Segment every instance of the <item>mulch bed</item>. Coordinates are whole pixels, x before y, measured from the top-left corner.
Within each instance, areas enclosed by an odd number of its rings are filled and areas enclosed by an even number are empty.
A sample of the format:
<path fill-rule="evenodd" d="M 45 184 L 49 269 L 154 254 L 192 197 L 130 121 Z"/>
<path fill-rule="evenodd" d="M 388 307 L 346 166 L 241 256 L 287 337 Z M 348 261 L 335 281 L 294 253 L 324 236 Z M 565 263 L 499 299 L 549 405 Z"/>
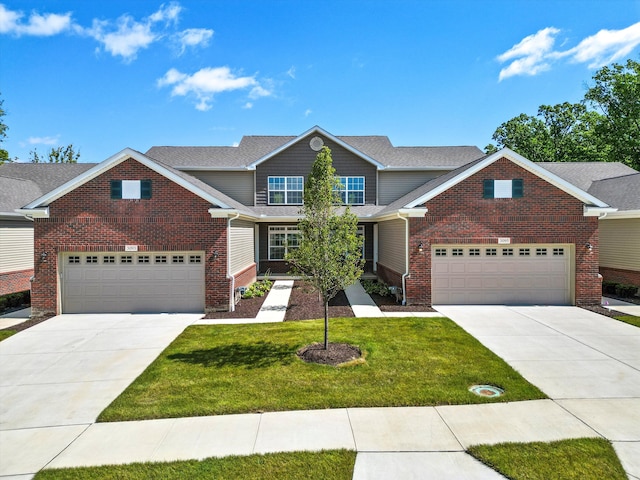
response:
<path fill-rule="evenodd" d="M 308 285 L 301 281 L 296 280 L 294 283 L 284 321 L 304 320 L 324 318 L 324 306 L 317 293 L 313 293 Z M 345 294 L 341 290 L 329 303 L 329 315 L 331 318 L 344 317 L 355 317 Z"/>
<path fill-rule="evenodd" d="M 581 308 L 609 317 L 624 316 L 628 314 L 623 313 L 603 307 L 599 305 L 582 305 Z"/>
<path fill-rule="evenodd" d="M 336 366 L 360 358 L 362 354 L 361 350 L 357 347 L 346 343 L 330 343 L 325 351 L 324 344 L 318 343 L 314 343 L 300 349 L 297 353 L 298 357 L 308 363 L 315 363 Z"/>
<path fill-rule="evenodd" d="M 241 299 L 235 307 L 235 311 L 231 312 L 210 312 L 202 318 L 209 319 L 222 319 L 245 318 L 255 318 L 267 297 L 268 293 L 261 297 L 245 298 Z"/>
<path fill-rule="evenodd" d="M 391 296 L 381 296 L 377 294 L 369 294 L 381 311 L 386 312 L 437 312 L 433 308 L 423 305 L 409 305 L 403 306 L 396 301 L 395 297 Z"/>
<path fill-rule="evenodd" d="M 43 317 L 39 317 L 30 319 L 24 322 L 2 329 L 3 330 L 11 330 L 16 332 L 20 332 L 51 318 L 53 316 L 45 316 Z"/>

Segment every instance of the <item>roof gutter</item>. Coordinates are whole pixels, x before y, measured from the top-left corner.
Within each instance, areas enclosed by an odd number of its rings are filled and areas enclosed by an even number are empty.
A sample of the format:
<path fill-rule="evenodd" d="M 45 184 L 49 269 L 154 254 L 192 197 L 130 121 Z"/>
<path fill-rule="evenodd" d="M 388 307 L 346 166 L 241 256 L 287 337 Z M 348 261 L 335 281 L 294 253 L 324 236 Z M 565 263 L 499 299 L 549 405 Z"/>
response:
<path fill-rule="evenodd" d="M 49 207 L 33 209 L 26 208 L 18 209 L 14 209 L 15 212 L 24 216 L 29 219 L 42 218 L 49 218 Z"/>
<path fill-rule="evenodd" d="M 583 215 L 586 217 L 603 217 L 610 213 L 618 212 L 618 208 L 608 207 L 600 207 L 587 205 L 583 205 Z"/>

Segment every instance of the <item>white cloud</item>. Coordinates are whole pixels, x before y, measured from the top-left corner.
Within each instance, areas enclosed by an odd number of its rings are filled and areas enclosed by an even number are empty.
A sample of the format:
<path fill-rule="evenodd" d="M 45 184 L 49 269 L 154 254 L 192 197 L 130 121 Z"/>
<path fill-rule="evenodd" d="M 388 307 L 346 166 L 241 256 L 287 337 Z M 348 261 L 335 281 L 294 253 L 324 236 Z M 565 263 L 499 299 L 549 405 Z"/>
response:
<path fill-rule="evenodd" d="M 630 54 L 640 43 L 640 21 L 626 28 L 618 30 L 601 30 L 595 34 L 584 39 L 576 46 L 564 51 L 554 50 L 555 39 L 561 30 L 551 27 L 545 28 L 532 35 L 526 37 L 507 51 L 497 57 L 499 63 L 511 62 L 500 70 L 499 80 L 518 75 L 536 75 L 551 68 L 552 62 L 565 58 L 569 58 L 578 63 L 588 63 L 588 68 L 597 68 L 609 63 L 614 62 Z"/>
<path fill-rule="evenodd" d="M 54 145 L 58 144 L 59 139 L 59 135 L 58 135 L 54 137 L 52 136 L 38 137 L 29 137 L 27 142 L 31 145 Z"/>
<path fill-rule="evenodd" d="M 190 75 L 181 72 L 176 69 L 171 69 L 161 78 L 157 80 L 158 87 L 172 86 L 171 96 L 194 96 L 197 100 L 196 109 L 203 111 L 209 110 L 214 96 L 220 93 L 251 88 L 249 95 L 252 99 L 271 95 L 270 91 L 262 87 L 254 76 L 237 76 L 227 67 L 220 67 L 214 68 L 206 67 Z"/>
<path fill-rule="evenodd" d="M 310 115 L 311 115 L 312 111 L 311 109 L 307 109 L 306 111 L 305 109 L 304 116 L 307 117 Z"/>
<path fill-rule="evenodd" d="M 604 29 L 591 36 L 584 39 L 575 47 L 565 53 L 571 55 L 575 61 L 582 63 L 589 62 L 589 68 L 597 68 L 616 61 L 628 55 L 640 44 L 640 21 L 624 29 L 618 30 L 608 30 Z"/>
<path fill-rule="evenodd" d="M 210 39 L 213 37 L 214 31 L 210 29 L 198 28 L 190 28 L 176 34 L 175 36 L 180 46 L 180 53 L 183 54 L 187 47 L 206 47 L 209 43 Z"/>
<path fill-rule="evenodd" d="M 518 75 L 535 75 L 549 68 L 548 55 L 552 50 L 555 40 L 555 36 L 561 31 L 553 27 L 549 27 L 539 31 L 535 34 L 526 37 L 507 51 L 497 57 L 498 61 L 502 63 L 513 60 L 508 66 L 500 71 L 499 80 L 502 80 L 511 76 Z"/>
<path fill-rule="evenodd" d="M 0 3 L 0 33 L 5 33 L 17 35 L 42 36 L 52 36 L 61 33 L 70 29 L 72 25 L 71 12 L 60 14 L 49 13 L 41 14 L 34 12 L 30 15 L 27 22 L 21 21 L 24 16 L 23 12 L 8 10 L 5 6 Z"/>
<path fill-rule="evenodd" d="M 296 70 L 295 66 L 292 66 L 286 73 L 287 75 L 293 79 L 297 78 L 296 77 Z"/>
<path fill-rule="evenodd" d="M 242 107 L 245 109 L 252 109 L 254 105 L 252 102 L 248 102 Z"/>
<path fill-rule="evenodd" d="M 176 24 L 178 20 L 180 12 L 182 11 L 182 7 L 176 2 L 171 2 L 167 7 L 163 3 L 159 10 L 152 14 L 148 17 L 149 21 L 155 23 L 160 22 L 164 22 L 168 24 L 172 23 Z"/>

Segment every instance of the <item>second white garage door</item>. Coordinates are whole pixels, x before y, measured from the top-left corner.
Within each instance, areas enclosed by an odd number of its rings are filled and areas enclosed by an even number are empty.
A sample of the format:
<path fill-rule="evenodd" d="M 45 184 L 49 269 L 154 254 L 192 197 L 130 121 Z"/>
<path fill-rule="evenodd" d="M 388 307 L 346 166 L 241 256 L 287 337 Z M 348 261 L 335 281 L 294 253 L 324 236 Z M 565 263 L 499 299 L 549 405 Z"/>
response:
<path fill-rule="evenodd" d="M 204 252 L 85 252 L 62 254 L 60 259 L 62 275 L 62 313 L 123 313 L 204 312 Z"/>
<path fill-rule="evenodd" d="M 567 305 L 571 303 L 571 246 L 554 244 L 547 245 L 535 244 L 522 245 L 490 246 L 449 245 L 436 245 L 432 247 L 432 303 L 436 305 L 457 304 L 500 304 L 523 305 L 529 304 L 544 305 Z"/>

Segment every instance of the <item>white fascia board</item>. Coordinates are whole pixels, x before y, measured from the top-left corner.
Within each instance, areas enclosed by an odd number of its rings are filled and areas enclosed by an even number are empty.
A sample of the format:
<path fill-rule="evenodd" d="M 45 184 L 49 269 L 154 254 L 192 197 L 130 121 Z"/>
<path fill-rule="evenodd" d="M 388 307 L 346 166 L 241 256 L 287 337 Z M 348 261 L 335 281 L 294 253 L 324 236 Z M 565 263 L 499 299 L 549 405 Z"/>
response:
<path fill-rule="evenodd" d="M 612 219 L 610 220 L 623 219 L 640 219 L 640 210 L 625 210 L 621 211 L 619 210 L 617 211 L 608 213 L 605 215 L 601 216 L 599 220 L 605 220 Z"/>
<path fill-rule="evenodd" d="M 25 207 L 21 209 L 16 209 L 15 212 L 24 216 L 31 219 L 38 218 L 49 218 L 49 208 L 47 207 L 43 208 L 29 209 Z"/>
<path fill-rule="evenodd" d="M 285 223 L 296 223 L 304 217 L 302 215 L 288 216 L 276 216 L 260 215 L 256 221 L 260 223 L 280 222 Z"/>
<path fill-rule="evenodd" d="M 454 166 L 391 166 L 388 165 L 383 169 L 390 172 L 395 171 L 444 171 L 452 171 L 464 165 Z"/>
<path fill-rule="evenodd" d="M 222 171 L 227 172 L 231 171 L 246 172 L 250 170 L 247 166 L 237 167 L 224 167 L 202 166 L 173 166 L 174 169 L 180 171 L 212 171 L 210 172 Z"/>
<path fill-rule="evenodd" d="M 255 221 L 257 217 L 251 216 L 241 212 L 235 209 L 211 208 L 207 210 L 212 218 L 228 218 L 233 216 L 235 220 L 237 218 L 245 220 Z"/>
<path fill-rule="evenodd" d="M 530 161 L 524 157 L 507 148 L 505 148 L 489 156 L 482 161 L 417 199 L 405 206 L 410 208 L 424 203 L 480 171 L 501 158 L 506 158 L 528 171 L 550 183 L 586 204 L 602 207 L 609 207 L 606 203 L 600 200 L 554 174 Z"/>
<path fill-rule="evenodd" d="M 201 190 L 189 182 L 162 166 L 143 154 L 130 148 L 126 148 L 121 151 L 45 195 L 35 200 L 24 207 L 24 209 L 39 208 L 37 207 L 45 206 L 121 163 L 129 158 L 132 158 L 142 164 L 159 174 L 167 178 L 198 196 L 222 208 L 231 208 L 223 202 L 209 194 Z"/>
<path fill-rule="evenodd" d="M 596 216 L 600 216 L 604 214 L 610 214 L 615 212 L 619 209 L 611 207 L 596 207 L 588 205 L 584 205 L 583 208 L 583 214 L 585 217 Z"/>
<path fill-rule="evenodd" d="M 425 216 L 428 212 L 428 208 L 402 208 L 380 216 L 373 215 L 372 219 L 376 221 L 382 221 L 398 219 L 398 214 L 402 217 L 413 218 L 421 218 Z"/>
<path fill-rule="evenodd" d="M 315 126 L 271 152 L 250 164 L 246 167 L 251 170 L 255 170 L 256 166 L 280 153 L 306 137 L 314 133 L 322 135 L 328 138 L 340 146 L 377 167 L 380 170 L 387 168 L 384 165 L 360 151 L 334 136 L 318 126 Z"/>

